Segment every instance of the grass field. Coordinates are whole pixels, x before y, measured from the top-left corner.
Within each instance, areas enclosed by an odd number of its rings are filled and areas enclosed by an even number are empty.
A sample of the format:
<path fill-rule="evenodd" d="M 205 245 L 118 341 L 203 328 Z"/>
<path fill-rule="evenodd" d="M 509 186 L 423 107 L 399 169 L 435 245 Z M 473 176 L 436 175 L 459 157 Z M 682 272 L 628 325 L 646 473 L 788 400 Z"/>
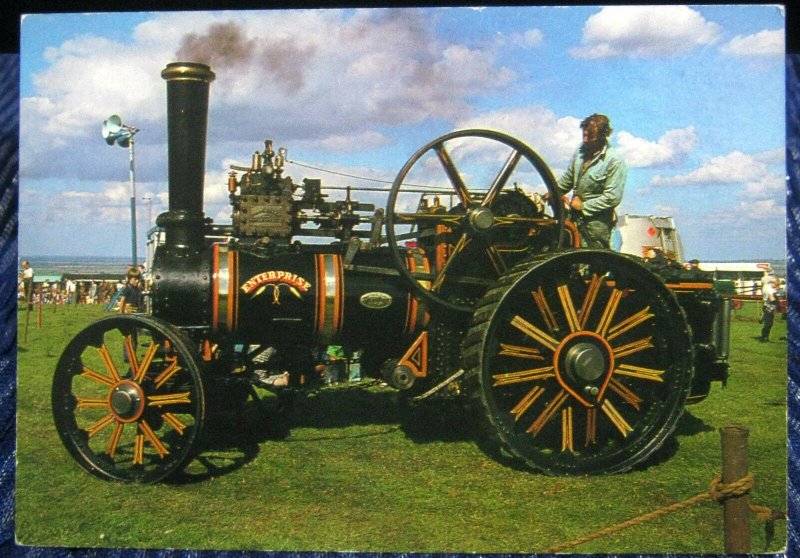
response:
<path fill-rule="evenodd" d="M 487 454 L 477 437 L 473 417 L 458 406 L 427 405 L 409 413 L 400 409 L 395 393 L 377 385 L 367 389 L 329 388 L 297 401 L 289 436 L 280 437 L 249 408 L 244 422 L 212 425 L 208 447 L 176 481 L 149 486 L 108 483 L 84 473 L 69 457 L 54 429 L 50 406 L 50 379 L 63 346 L 87 323 L 103 314 L 100 307 L 44 308 L 42 328 L 35 328 L 33 317 L 24 342 L 24 313 L 20 311 L 16 509 L 17 537 L 21 544 L 38 546 L 301 550 L 345 550 L 403 552 L 533 553 L 703 492 L 721 467 L 719 427 L 742 423 L 750 429 L 749 462 L 756 481 L 752 501 L 775 509 L 786 510 L 786 344 L 778 338 L 786 334 L 786 322 L 777 318 L 770 344 L 755 341 L 760 326 L 753 320 L 735 319 L 732 324 L 731 377 L 726 390 L 716 383 L 708 400 L 688 408 L 673 440 L 642 468 L 626 474 L 603 477 L 546 477 L 523 470 L 501 456 Z M 718 504 L 706 503 L 571 549 L 579 553 L 723 553 L 722 512 Z M 786 542 L 785 522 L 778 522 L 775 539 L 766 549 L 763 526 L 752 520 L 753 552 L 781 550 Z"/>

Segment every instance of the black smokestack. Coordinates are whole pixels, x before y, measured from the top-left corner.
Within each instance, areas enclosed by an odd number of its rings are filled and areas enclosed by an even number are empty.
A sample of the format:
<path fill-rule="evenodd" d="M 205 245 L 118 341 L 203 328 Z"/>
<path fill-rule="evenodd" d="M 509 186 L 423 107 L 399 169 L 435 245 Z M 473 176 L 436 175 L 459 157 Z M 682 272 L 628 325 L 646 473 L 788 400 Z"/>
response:
<path fill-rule="evenodd" d="M 169 211 L 158 217 L 157 224 L 165 228 L 166 236 L 165 240 L 168 247 L 196 253 L 203 248 L 204 238 L 203 188 L 204 184 L 209 86 L 216 76 L 207 65 L 189 62 L 169 63 L 160 75 L 167 81 L 169 193 Z"/>

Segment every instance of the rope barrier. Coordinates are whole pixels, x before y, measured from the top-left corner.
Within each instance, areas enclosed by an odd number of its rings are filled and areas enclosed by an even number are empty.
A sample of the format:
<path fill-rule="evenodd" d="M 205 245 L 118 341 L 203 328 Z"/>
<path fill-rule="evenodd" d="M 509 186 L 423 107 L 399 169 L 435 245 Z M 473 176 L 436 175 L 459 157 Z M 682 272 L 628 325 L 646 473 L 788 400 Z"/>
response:
<path fill-rule="evenodd" d="M 573 540 L 553 546 L 545 550 L 544 553 L 557 553 L 565 550 L 612 534 L 632 526 L 638 525 L 681 510 L 701 502 L 712 500 L 721 504 L 727 499 L 748 494 L 753 488 L 755 484 L 753 475 L 751 474 L 729 484 L 722 484 L 721 475 L 716 475 L 710 484 L 708 491 L 679 502 L 661 508 Z M 777 519 L 786 519 L 785 512 L 773 510 L 765 506 L 754 505 L 750 504 L 750 508 L 758 520 L 766 524 L 768 541 L 771 540 L 771 524 Z"/>

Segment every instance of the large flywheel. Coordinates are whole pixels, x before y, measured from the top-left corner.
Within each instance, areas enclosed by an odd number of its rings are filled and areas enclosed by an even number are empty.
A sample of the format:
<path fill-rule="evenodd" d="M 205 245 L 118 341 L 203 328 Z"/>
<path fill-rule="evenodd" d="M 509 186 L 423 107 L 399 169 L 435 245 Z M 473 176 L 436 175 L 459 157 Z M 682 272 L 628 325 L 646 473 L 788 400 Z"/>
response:
<path fill-rule="evenodd" d="M 465 349 L 465 363 L 477 377 L 480 400 L 491 431 L 500 445 L 535 469 L 549 474 L 597 474 L 623 472 L 646 459 L 667 440 L 680 417 L 691 387 L 693 354 L 690 333 L 677 300 L 660 279 L 631 257 L 601 250 L 576 250 L 537 257 L 503 276 L 498 286 L 487 293 L 476 311 Z"/>
<path fill-rule="evenodd" d="M 430 305 L 454 311 L 472 312 L 473 302 L 520 258 L 557 247 L 563 238 L 564 212 L 555 177 L 540 156 L 520 140 L 494 130 L 466 129 L 444 135 L 423 146 L 406 162 L 393 183 L 386 207 L 386 236 L 398 270 L 418 296 Z M 412 241 L 427 249 L 432 269 L 430 274 L 416 274 L 406 268 L 402 243 Z M 420 191 L 435 194 L 432 204 L 419 205 Z M 419 183 L 444 185 L 426 191 Z"/>
<path fill-rule="evenodd" d="M 205 417 L 204 384 L 192 344 L 184 334 L 161 320 L 141 315 L 121 315 L 101 319 L 86 327 L 68 344 L 57 365 L 52 390 L 52 405 L 56 427 L 65 447 L 82 468 L 106 480 L 156 482 L 182 469 L 194 455 Z"/>

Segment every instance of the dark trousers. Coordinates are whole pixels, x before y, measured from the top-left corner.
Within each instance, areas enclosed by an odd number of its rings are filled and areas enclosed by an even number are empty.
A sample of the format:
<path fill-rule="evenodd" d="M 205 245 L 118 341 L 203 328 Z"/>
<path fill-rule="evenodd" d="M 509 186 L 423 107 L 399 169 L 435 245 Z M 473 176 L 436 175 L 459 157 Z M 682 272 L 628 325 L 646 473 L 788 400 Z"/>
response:
<path fill-rule="evenodd" d="M 762 323 L 761 338 L 763 340 L 768 340 L 772 326 L 773 326 L 774 318 L 775 311 L 764 308 L 763 313 Z"/>

